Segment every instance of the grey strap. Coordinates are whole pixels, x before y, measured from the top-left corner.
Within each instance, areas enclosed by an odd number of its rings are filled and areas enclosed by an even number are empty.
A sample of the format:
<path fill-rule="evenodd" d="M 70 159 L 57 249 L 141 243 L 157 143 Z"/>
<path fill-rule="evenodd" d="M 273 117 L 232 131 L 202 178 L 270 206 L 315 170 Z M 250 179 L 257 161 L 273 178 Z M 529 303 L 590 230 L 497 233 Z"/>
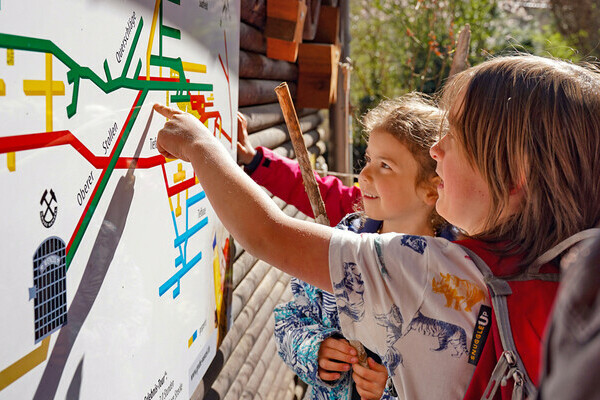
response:
<path fill-rule="evenodd" d="M 516 349 L 512 334 L 508 312 L 506 297 L 512 293 L 509 284 L 505 281 L 495 276 L 485 262 L 475 253 L 471 250 L 463 246 L 463 248 L 481 272 L 490 291 L 492 306 L 495 314 L 500 336 L 501 342 L 504 352 L 497 364 L 491 378 L 481 400 L 492 399 L 501 383 L 506 384 L 506 379 L 515 378 L 515 385 L 519 386 L 516 392 L 513 389 L 513 394 L 523 396 L 523 390 L 528 394 L 536 392 L 535 386 L 528 375 L 521 359 Z"/>
<path fill-rule="evenodd" d="M 490 291 L 492 306 L 495 314 L 501 341 L 504 352 L 498 361 L 485 391 L 481 399 L 486 400 L 493 398 L 500 384 L 505 385 L 508 378 L 515 380 L 513 389 L 512 400 L 522 400 L 525 395 L 533 395 L 536 391 L 535 386 L 528 375 L 523 363 L 516 349 L 510 325 L 506 298 L 512 291 L 507 281 L 495 276 L 487 264 L 474 252 L 466 247 L 462 246 L 464 250 L 470 257 L 481 272 Z M 540 267 L 553 260 L 566 250 L 581 241 L 592 238 L 600 237 L 600 228 L 595 228 L 582 231 L 566 239 L 541 255 L 523 273 L 509 279 L 514 280 L 540 280 L 559 281 L 559 274 L 543 274 L 539 272 Z"/>
<path fill-rule="evenodd" d="M 529 273 L 538 276 L 540 267 L 558 257 L 561 253 L 581 241 L 592 238 L 599 237 L 600 235 L 600 228 L 593 228 L 578 232 L 577 234 L 572 235 L 541 255 L 535 260 L 527 270 Z M 549 274 L 541 274 L 545 276 Z"/>

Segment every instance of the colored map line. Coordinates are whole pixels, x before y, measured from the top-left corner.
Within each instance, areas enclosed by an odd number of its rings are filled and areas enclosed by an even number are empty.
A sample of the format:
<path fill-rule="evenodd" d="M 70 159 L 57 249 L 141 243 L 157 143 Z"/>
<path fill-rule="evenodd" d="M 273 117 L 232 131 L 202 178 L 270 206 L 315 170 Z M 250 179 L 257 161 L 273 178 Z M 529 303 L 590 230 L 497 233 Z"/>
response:
<path fill-rule="evenodd" d="M 198 330 L 195 330 L 192 336 L 189 338 L 188 343 L 188 348 L 190 347 L 197 338 L 198 334 Z"/>
<path fill-rule="evenodd" d="M 137 74 L 132 78 L 126 77 L 128 65 L 124 66 L 123 74 L 117 78 L 104 80 L 89 68 L 81 66 L 50 40 L 0 33 L 0 47 L 23 50 L 33 52 L 51 53 L 68 68 L 67 77 L 69 83 L 74 85 L 72 102 L 67 108 L 68 117 L 72 117 L 76 112 L 80 79 L 88 79 L 106 94 L 110 93 L 116 90 L 125 88 L 130 89 L 148 91 L 167 91 L 171 90 L 184 91 L 213 91 L 213 84 L 189 83 L 185 78 L 183 67 L 183 63 L 180 58 L 171 58 L 159 56 L 150 56 L 150 63 L 159 66 L 168 66 L 180 72 L 180 79 L 176 81 L 151 80 L 139 79 Z M 143 23 L 142 17 L 130 49 L 128 60 L 135 49 Z M 141 67 L 141 60 L 137 70 L 138 74 Z"/>
<path fill-rule="evenodd" d="M 229 77 L 227 47 L 226 32 L 224 31 L 225 54 L 226 56 L 226 67 L 223 63 L 220 53 L 218 57 L 227 81 L 228 92 L 229 98 L 228 96 L 229 102 L 230 112 L 231 130 L 233 133 L 233 120 L 232 109 L 231 92 L 230 81 Z M 223 130 L 223 132 L 233 146 L 232 140 Z"/>
<path fill-rule="evenodd" d="M 41 345 L 12 364 L 0 372 L 0 392 L 9 385 L 46 360 L 49 347 L 50 338 L 49 336 L 42 340 Z"/>
<path fill-rule="evenodd" d="M 196 180 L 195 175 L 191 178 L 180 183 L 170 186 L 168 184 L 168 178 L 167 178 L 165 165 L 164 163 L 162 168 L 163 172 L 163 176 L 167 192 L 169 198 L 193 186 L 197 183 Z"/>
<path fill-rule="evenodd" d="M 68 269 L 76 251 L 89 224 L 114 168 L 141 108 L 141 104 L 145 99 L 148 91 L 140 91 L 137 96 L 121 131 L 111 154 L 109 164 L 100 175 L 99 182 L 94 188 L 85 209 L 67 246 L 66 265 Z"/>
<path fill-rule="evenodd" d="M 44 96 L 46 99 L 46 131 L 53 131 L 53 96 L 63 96 L 65 93 L 65 89 L 64 82 L 60 81 L 53 81 L 52 54 L 46 52 L 45 57 L 45 80 L 23 80 L 23 87 L 24 93 L 28 96 Z"/>
<path fill-rule="evenodd" d="M 153 15 L 148 44 L 146 52 L 146 80 L 150 80 L 150 61 L 153 42 L 155 33 L 159 10 L 161 4 L 161 0 L 156 0 Z"/>
<path fill-rule="evenodd" d="M 96 156 L 68 130 L 63 131 L 47 132 L 6 137 L 0 138 L 0 154 L 55 146 L 70 145 L 92 165 L 95 169 L 103 169 L 108 167 L 111 157 Z M 123 157 L 118 158 L 114 168 L 119 169 L 127 169 L 131 167 L 134 162 L 137 163 L 136 168 L 144 169 L 153 167 L 164 164 L 166 159 L 161 155 L 145 158 Z"/>
<path fill-rule="evenodd" d="M 180 279 L 186 274 L 202 259 L 202 252 L 200 252 L 188 262 L 185 261 L 186 255 L 181 253 L 182 251 L 181 246 L 185 243 L 187 247 L 187 241 L 190 237 L 208 224 L 208 217 L 206 217 L 200 221 L 190 230 L 185 232 L 181 235 L 178 235 L 174 211 L 172 211 L 172 216 L 176 232 L 175 247 L 179 248 L 180 252 L 180 256 L 175 259 L 175 267 L 182 266 L 178 271 L 159 287 L 159 297 L 165 294 L 171 287 L 176 286 L 173 291 L 173 298 L 176 298 L 180 293 Z"/>

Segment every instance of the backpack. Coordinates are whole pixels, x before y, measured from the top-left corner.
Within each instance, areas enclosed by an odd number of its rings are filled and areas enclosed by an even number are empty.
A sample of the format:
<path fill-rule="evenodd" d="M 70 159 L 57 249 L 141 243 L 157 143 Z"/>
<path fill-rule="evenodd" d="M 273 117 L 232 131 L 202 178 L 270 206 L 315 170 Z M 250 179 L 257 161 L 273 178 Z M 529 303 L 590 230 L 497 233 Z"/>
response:
<path fill-rule="evenodd" d="M 495 275 L 483 259 L 470 248 L 469 240 L 463 241 L 462 247 L 481 272 L 488 289 L 492 305 L 492 316 L 490 334 L 493 341 L 483 348 L 489 359 L 495 352 L 501 354 L 492 371 L 486 370 L 487 365 L 477 366 L 465 398 L 475 398 L 479 393 L 483 393 L 480 398 L 484 400 L 493 399 L 500 387 L 502 399 L 520 400 L 535 394 L 536 387 L 527 370 L 535 374 L 534 378 L 537 383 L 540 360 L 541 347 L 541 336 L 537 334 L 544 331 L 558 287 L 560 276 L 558 269 L 554 272 L 549 263 L 578 242 L 596 236 L 600 236 L 600 229 L 587 229 L 568 238 L 543 254 L 521 273 L 504 278 Z M 524 310 L 517 300 L 529 298 L 528 310 Z M 516 318 L 518 311 L 532 313 L 526 318 Z M 518 342 L 520 346 L 516 345 L 512 331 L 519 332 Z M 481 391 L 482 385 L 486 384 L 485 379 L 489 379 L 485 390 Z M 551 272 L 542 272 L 543 268 Z M 512 391 L 509 389 L 512 382 Z M 518 346 L 522 352 L 517 351 Z M 521 310 L 515 310 L 516 306 Z M 514 324 L 511 328 L 511 320 Z"/>

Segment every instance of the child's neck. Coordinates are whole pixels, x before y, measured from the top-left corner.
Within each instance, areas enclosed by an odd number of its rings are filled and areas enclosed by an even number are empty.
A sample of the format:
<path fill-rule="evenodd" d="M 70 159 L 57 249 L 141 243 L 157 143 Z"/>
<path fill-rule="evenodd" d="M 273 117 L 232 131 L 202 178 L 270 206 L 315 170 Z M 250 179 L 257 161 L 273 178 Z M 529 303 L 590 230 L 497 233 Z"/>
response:
<path fill-rule="evenodd" d="M 387 233 L 392 232 L 423 236 L 434 236 L 434 231 L 428 218 L 424 220 L 420 219 L 422 220 L 418 222 L 407 220 L 403 220 L 399 221 L 395 220 L 383 220 L 381 228 L 379 233 Z"/>

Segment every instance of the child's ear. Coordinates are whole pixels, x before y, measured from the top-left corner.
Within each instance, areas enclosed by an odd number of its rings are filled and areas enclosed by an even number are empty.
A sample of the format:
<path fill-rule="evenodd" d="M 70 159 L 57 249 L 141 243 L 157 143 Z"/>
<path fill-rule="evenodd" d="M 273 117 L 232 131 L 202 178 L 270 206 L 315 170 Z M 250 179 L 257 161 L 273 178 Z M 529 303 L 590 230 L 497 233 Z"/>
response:
<path fill-rule="evenodd" d="M 439 176 L 434 176 L 429 180 L 428 184 L 423 185 L 422 189 L 423 191 L 423 201 L 429 206 L 435 206 L 438 199 L 438 195 L 437 188 L 441 180 Z"/>

